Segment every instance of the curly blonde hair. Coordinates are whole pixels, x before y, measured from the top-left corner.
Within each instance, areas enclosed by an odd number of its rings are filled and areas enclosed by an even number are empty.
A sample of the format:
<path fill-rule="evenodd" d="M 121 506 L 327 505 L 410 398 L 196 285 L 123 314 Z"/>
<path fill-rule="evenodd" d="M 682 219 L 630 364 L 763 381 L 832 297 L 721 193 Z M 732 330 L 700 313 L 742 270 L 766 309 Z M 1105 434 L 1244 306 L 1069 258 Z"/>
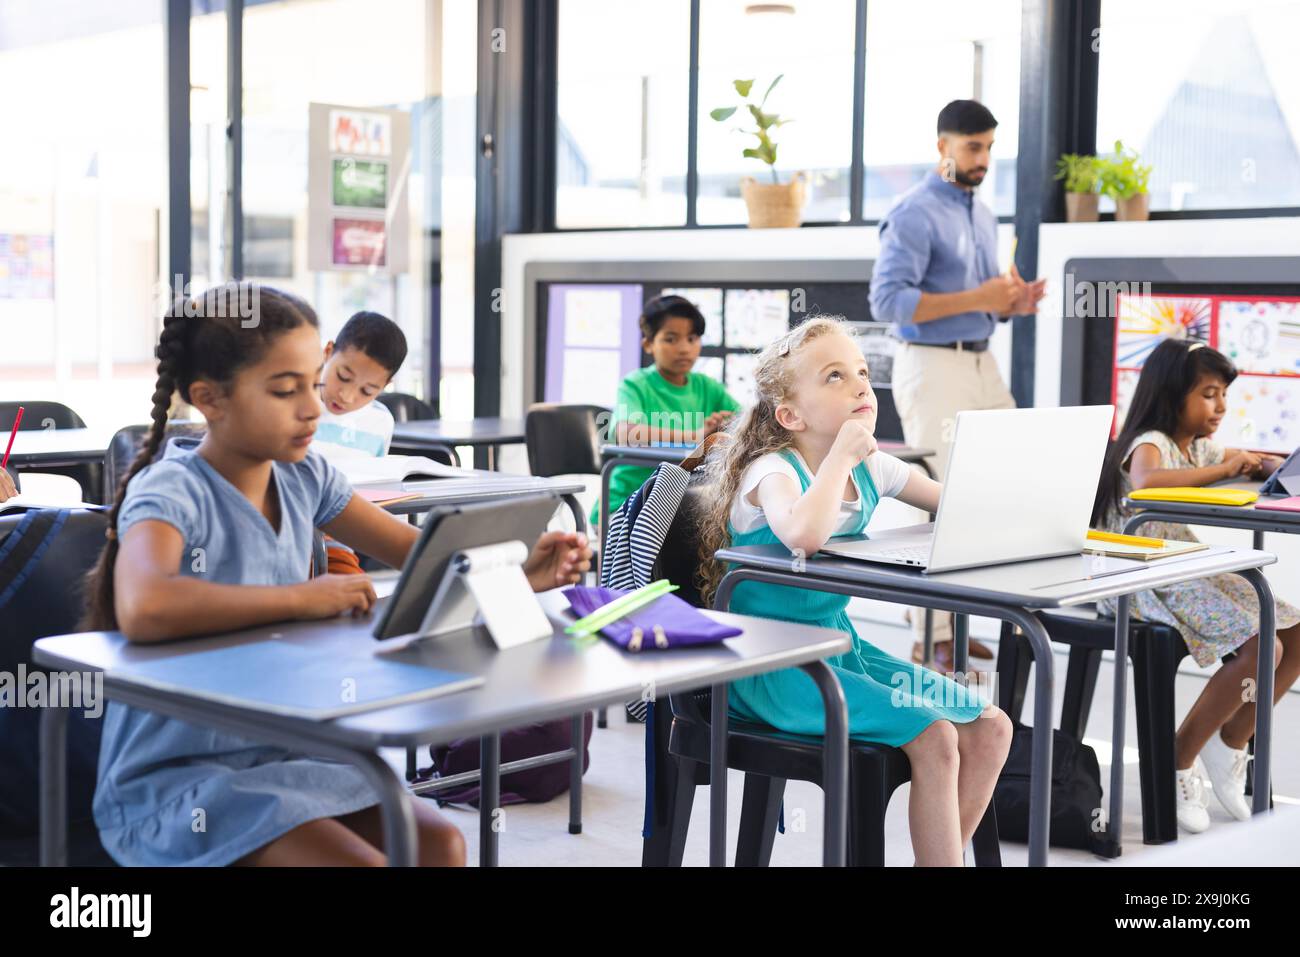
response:
<path fill-rule="evenodd" d="M 700 536 L 698 587 L 703 600 L 710 604 L 726 570 L 725 565 L 714 558 L 715 552 L 731 544 L 729 519 L 732 503 L 739 489 L 741 478 L 748 466 L 763 455 L 793 447 L 793 434 L 778 423 L 775 416 L 777 407 L 791 395 L 794 375 L 794 358 L 805 344 L 830 334 L 838 333 L 854 338 L 857 333 L 841 316 L 819 316 L 807 320 L 767 346 L 758 356 L 754 371 L 755 402 L 747 411 L 727 426 L 732 441 L 715 445 L 704 464 L 708 481 L 714 486 L 698 517 Z"/>

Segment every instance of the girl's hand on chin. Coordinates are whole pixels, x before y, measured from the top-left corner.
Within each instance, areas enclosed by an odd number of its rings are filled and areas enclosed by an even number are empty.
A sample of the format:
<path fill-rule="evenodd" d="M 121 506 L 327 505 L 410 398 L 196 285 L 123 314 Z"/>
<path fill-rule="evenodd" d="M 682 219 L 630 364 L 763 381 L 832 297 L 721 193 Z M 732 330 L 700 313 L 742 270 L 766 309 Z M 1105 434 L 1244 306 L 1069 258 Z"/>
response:
<path fill-rule="evenodd" d="M 841 455 L 855 465 L 860 461 L 864 460 L 879 448 L 872 432 L 864 422 L 856 419 L 849 419 L 842 424 L 830 451 L 830 456 Z"/>

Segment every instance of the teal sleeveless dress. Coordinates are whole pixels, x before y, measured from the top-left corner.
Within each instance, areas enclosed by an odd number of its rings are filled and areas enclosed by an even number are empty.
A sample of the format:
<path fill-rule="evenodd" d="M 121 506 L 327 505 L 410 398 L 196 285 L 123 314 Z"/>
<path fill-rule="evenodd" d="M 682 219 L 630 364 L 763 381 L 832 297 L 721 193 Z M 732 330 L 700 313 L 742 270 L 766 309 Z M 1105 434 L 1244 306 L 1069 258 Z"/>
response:
<path fill-rule="evenodd" d="M 853 646 L 843 654 L 826 659 L 840 681 L 847 701 L 850 737 L 896 747 L 910 742 L 936 720 L 964 723 L 977 719 L 984 707 L 974 688 L 968 689 L 938 673 L 888 654 L 860 638 L 846 613 L 849 597 L 815 590 L 747 581 L 736 586 L 729 608 L 733 612 L 836 629 L 849 634 Z M 730 712 L 739 719 L 763 723 L 794 734 L 823 735 L 825 727 L 823 701 L 813 680 L 796 667 L 737 680 L 729 685 Z M 860 462 L 851 472 L 860 497 L 857 521 L 834 537 L 861 534 L 880 497 L 865 463 Z M 732 546 L 781 544 L 767 524 L 742 534 L 729 525 Z M 794 468 L 804 493 L 812 482 L 790 450 L 779 452 Z"/>

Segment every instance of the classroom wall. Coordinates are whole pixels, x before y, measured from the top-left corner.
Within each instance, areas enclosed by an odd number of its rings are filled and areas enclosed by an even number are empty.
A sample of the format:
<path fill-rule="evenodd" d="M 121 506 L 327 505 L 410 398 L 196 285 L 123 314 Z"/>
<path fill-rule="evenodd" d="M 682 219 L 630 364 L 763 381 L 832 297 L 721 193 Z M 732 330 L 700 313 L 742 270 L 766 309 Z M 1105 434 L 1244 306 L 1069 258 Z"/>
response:
<path fill-rule="evenodd" d="M 503 242 L 501 415 L 509 417 L 522 415 L 530 399 L 524 395 L 523 363 L 534 361 L 532 356 L 524 356 L 524 271 L 530 262 L 658 261 L 688 259 L 726 261 L 824 259 L 875 259 L 879 253 L 878 231 L 875 226 L 796 229 L 723 229 L 599 231 L 509 235 Z M 1010 327 L 1004 323 L 995 335 L 992 348 L 1005 377 L 1010 373 Z M 1003 223 L 998 232 L 1000 262 L 1008 263 L 1013 226 Z"/>

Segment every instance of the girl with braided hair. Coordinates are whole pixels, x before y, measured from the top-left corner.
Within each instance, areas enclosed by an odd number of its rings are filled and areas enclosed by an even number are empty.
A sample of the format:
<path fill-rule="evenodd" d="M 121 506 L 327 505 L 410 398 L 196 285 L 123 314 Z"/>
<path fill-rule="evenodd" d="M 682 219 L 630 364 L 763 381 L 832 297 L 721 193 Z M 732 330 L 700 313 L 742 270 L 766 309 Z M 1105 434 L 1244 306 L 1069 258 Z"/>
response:
<path fill-rule="evenodd" d="M 322 410 L 318 393 L 323 357 L 316 316 L 305 301 L 268 287 L 233 282 L 175 306 L 166 315 L 157 351 L 158 375 L 148 440 L 119 487 L 109 515 L 108 542 L 88 581 L 87 630 L 120 629 L 130 641 L 145 643 L 236 630 L 278 621 L 366 613 L 377 598 L 367 575 L 326 575 L 308 578 L 313 530 L 318 527 L 358 551 L 400 568 L 419 531 L 353 494 L 344 477 L 309 448 Z M 353 767 L 299 754 L 112 702 L 105 717 L 94 812 L 102 843 L 121 864 L 168 865 L 364 865 L 384 863 L 377 794 Z M 591 556 L 584 537 L 555 531 L 540 538 L 524 568 L 536 591 L 581 579 Z M 465 850 L 462 834 L 424 801 L 415 803 L 421 864 L 464 864 Z M 197 450 L 170 446 L 156 463 L 171 400 L 175 392 L 205 416 L 208 428 Z"/>

